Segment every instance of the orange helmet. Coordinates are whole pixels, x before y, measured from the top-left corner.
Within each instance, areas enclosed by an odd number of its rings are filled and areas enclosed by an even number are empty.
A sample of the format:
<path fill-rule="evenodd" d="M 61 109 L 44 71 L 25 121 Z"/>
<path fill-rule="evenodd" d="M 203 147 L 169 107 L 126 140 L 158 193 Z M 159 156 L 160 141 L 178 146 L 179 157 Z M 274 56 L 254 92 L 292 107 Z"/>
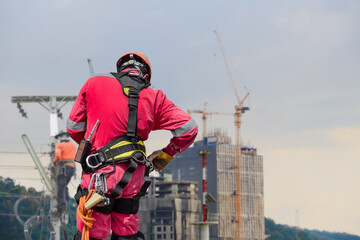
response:
<path fill-rule="evenodd" d="M 132 53 L 127 53 L 120 57 L 116 65 L 118 73 L 122 65 L 130 60 L 134 60 L 146 65 L 147 73 L 149 75 L 148 80 L 150 83 L 151 75 L 151 67 L 150 62 L 146 55 L 142 53 L 138 52 L 130 52 Z"/>

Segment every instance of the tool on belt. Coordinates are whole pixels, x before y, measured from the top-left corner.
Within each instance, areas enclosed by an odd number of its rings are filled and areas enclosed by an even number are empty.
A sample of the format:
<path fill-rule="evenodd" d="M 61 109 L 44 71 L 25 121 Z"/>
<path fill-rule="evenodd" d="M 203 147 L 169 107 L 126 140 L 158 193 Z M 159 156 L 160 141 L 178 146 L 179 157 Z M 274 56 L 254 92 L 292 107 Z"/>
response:
<path fill-rule="evenodd" d="M 98 123 L 99 123 L 99 119 L 98 119 L 95 124 L 87 139 L 82 139 L 77 150 L 74 161 L 80 163 L 83 169 L 86 167 L 86 158 L 91 148 L 91 138 L 96 128 Z"/>
<path fill-rule="evenodd" d="M 91 188 L 95 177 L 95 188 L 94 186 L 95 191 L 91 197 L 87 202 L 86 201 L 85 207 L 87 210 L 91 209 L 95 205 L 99 207 L 106 206 L 110 204 L 110 199 L 104 195 L 107 193 L 108 189 L 107 184 L 106 177 L 104 172 L 98 172 L 100 173 L 95 173 L 93 174 L 89 184 L 88 189 L 92 189 Z"/>

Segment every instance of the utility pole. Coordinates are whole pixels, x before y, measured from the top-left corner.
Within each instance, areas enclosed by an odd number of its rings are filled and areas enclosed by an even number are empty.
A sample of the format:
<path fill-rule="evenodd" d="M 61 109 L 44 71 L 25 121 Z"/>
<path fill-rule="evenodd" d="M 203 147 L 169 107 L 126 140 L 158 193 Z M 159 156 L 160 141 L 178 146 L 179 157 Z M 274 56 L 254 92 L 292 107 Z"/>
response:
<path fill-rule="evenodd" d="M 207 175 L 206 160 L 206 156 L 210 154 L 210 152 L 205 150 L 205 146 L 207 143 L 207 138 L 203 138 L 203 147 L 202 151 L 197 152 L 202 158 L 202 167 L 203 165 L 202 172 L 202 221 L 200 222 L 192 223 L 195 225 L 199 225 L 200 227 L 200 240 L 209 240 L 210 238 L 209 229 L 210 225 L 217 225 L 218 223 L 219 222 L 213 221 L 209 219 L 207 206 L 207 202 L 216 202 L 216 200 L 210 195 L 212 194 L 207 193 Z"/>
<path fill-rule="evenodd" d="M 60 240 L 61 216 L 53 214 L 51 210 L 56 208 L 57 204 L 57 190 L 56 177 L 52 160 L 54 156 L 56 143 L 55 135 L 59 133 L 58 126 L 58 117 L 63 118 L 60 110 L 66 104 L 71 101 L 75 101 L 76 96 L 13 96 L 11 100 L 13 104 L 16 103 L 22 116 L 27 117 L 26 113 L 25 113 L 21 106 L 21 103 L 38 103 L 50 112 L 50 142 L 51 146 L 50 151 L 51 180 L 53 188 L 50 192 L 50 221 L 53 226 L 55 230 L 55 240 Z"/>

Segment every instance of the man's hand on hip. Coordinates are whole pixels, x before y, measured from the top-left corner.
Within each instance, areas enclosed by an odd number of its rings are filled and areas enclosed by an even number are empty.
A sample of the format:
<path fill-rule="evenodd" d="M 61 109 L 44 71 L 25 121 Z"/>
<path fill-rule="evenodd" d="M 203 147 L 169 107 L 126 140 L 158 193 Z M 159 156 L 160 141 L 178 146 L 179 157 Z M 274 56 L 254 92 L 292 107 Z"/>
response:
<path fill-rule="evenodd" d="M 157 150 L 148 156 L 147 160 L 153 164 L 155 170 L 160 171 L 164 169 L 165 167 L 174 157 L 170 155 L 162 150 Z"/>

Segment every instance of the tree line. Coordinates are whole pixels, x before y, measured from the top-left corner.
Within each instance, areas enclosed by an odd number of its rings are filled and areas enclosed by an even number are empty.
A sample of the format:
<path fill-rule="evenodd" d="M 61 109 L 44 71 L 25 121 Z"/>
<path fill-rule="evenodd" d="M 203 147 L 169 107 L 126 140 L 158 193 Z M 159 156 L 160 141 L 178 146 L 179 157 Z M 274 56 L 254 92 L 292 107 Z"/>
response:
<path fill-rule="evenodd" d="M 50 204 L 50 200 L 48 196 L 45 196 L 44 192 L 39 192 L 32 188 L 25 189 L 27 188 L 15 184 L 13 179 L 0 177 L 0 240 L 21 240 L 25 239 L 24 231 L 24 227 L 17 218 L 18 217 L 24 222 L 32 216 L 41 215 L 49 216 Z M 265 230 L 266 240 L 298 240 L 298 228 L 286 225 L 278 224 L 273 220 L 269 218 L 265 218 Z M 353 235 L 345 233 L 335 233 L 316 230 L 300 229 L 300 240 L 360 240 L 360 236 Z M 68 202 L 68 213 L 69 219 L 68 224 L 63 227 L 67 234 L 61 233 L 61 239 L 66 240 L 66 234 L 68 239 L 72 239 L 76 231 L 76 204 L 73 198 Z M 30 231 L 32 239 L 41 240 L 49 240 L 49 230 L 46 225 L 42 223 L 38 223 L 31 227 Z M 17 211 L 17 215 L 14 212 L 14 205 L 18 199 L 25 196 L 30 196 L 38 199 L 40 201 L 36 204 L 34 201 L 23 200 L 18 206 Z"/>

